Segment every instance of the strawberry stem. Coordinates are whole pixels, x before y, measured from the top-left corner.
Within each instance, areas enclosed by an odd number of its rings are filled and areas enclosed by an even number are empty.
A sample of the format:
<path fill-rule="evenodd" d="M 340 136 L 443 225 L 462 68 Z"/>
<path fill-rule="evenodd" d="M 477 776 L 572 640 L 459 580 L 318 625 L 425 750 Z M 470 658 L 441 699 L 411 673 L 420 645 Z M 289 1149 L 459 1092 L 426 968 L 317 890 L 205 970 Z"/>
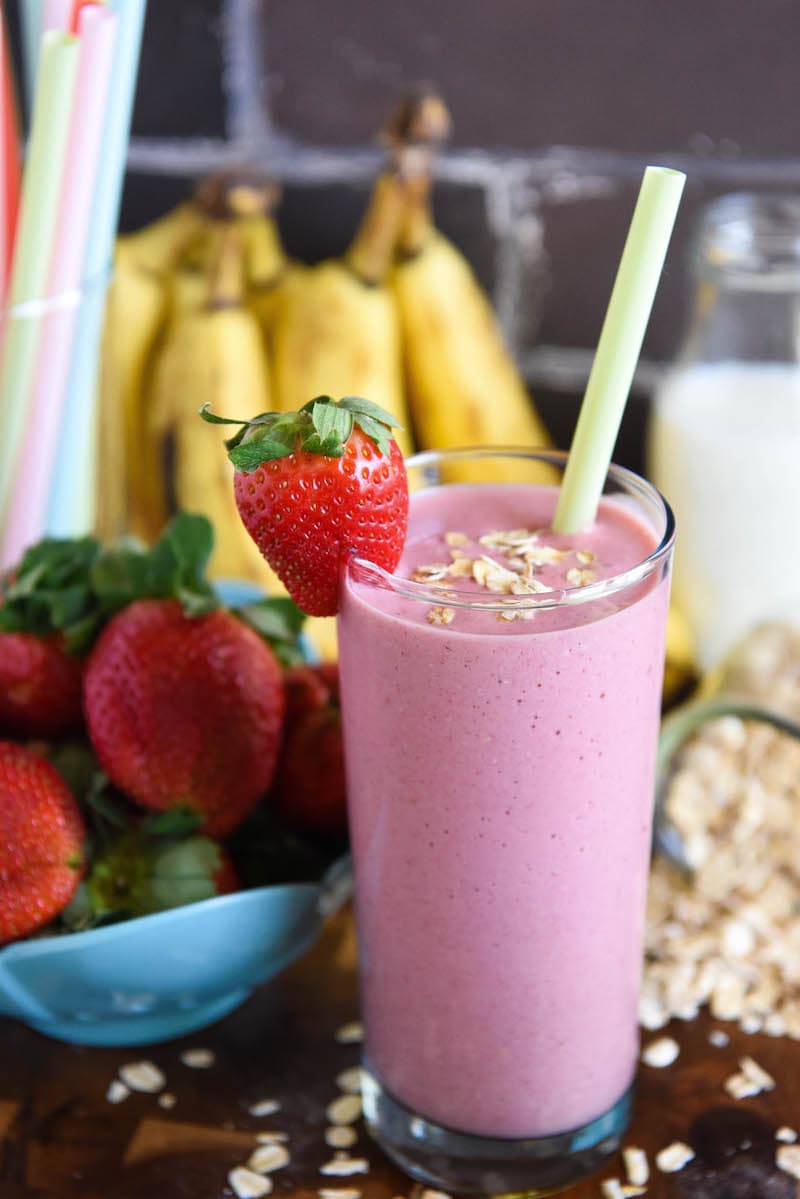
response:
<path fill-rule="evenodd" d="M 200 410 L 200 416 L 209 423 L 239 426 L 238 432 L 225 442 L 229 457 L 237 470 L 249 473 L 254 471 L 265 462 L 285 457 L 299 449 L 307 453 L 336 458 L 341 457 L 355 425 L 371 438 L 382 455 L 389 456 L 391 448 L 391 429 L 400 427 L 392 415 L 370 401 L 357 397 L 345 397 L 338 402 L 327 396 L 320 396 L 310 401 L 295 413 L 265 413 L 247 421 L 219 417 L 212 413 L 207 403 Z"/>

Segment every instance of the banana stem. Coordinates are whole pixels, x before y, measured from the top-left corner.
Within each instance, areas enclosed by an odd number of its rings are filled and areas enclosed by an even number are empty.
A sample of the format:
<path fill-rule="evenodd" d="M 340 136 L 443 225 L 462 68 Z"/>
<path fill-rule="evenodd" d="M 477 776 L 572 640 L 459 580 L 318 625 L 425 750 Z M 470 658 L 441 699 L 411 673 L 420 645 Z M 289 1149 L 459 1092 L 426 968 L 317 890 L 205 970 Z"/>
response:
<path fill-rule="evenodd" d="M 243 219 L 242 225 L 247 272 L 251 285 L 257 290 L 268 290 L 276 285 L 288 265 L 288 257 L 285 251 L 275 222 L 270 216 L 262 215 Z"/>
<path fill-rule="evenodd" d="M 396 252 L 400 230 L 405 211 L 404 183 L 395 169 L 383 171 L 376 180 L 367 210 L 355 237 L 344 257 L 344 261 L 353 273 L 364 282 L 371 285 L 378 285 L 386 279 Z"/>
<path fill-rule="evenodd" d="M 398 250 L 401 257 L 405 259 L 416 257 L 423 249 L 435 232 L 432 209 L 432 178 L 430 168 L 426 171 L 414 174 L 407 178 L 405 189 L 405 212 L 399 238 Z"/>
<path fill-rule="evenodd" d="M 243 244 L 241 231 L 234 223 L 225 223 L 217 234 L 213 252 L 206 308 L 212 310 L 241 307 L 244 303 L 245 291 L 245 278 Z"/>

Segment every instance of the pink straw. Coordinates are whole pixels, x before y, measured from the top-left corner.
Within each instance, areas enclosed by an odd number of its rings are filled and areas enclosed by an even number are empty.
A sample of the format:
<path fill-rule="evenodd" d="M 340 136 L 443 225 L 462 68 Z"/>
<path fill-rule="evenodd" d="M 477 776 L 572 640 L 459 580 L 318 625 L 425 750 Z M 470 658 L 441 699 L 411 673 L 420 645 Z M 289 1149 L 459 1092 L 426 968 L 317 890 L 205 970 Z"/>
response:
<path fill-rule="evenodd" d="M 70 32 L 73 13 L 73 0 L 45 0 L 42 12 L 42 32 L 53 30 L 61 32 Z"/>
<path fill-rule="evenodd" d="M 80 55 L 74 107 L 71 120 L 59 215 L 59 227 L 49 274 L 47 294 L 59 300 L 43 318 L 30 406 L 16 465 L 0 565 L 9 566 L 18 561 L 25 548 L 43 536 L 50 482 L 58 448 L 58 437 L 68 380 L 82 284 L 104 287 L 104 281 L 80 279 L 85 256 L 114 45 L 117 17 L 103 5 L 84 5 L 79 16 Z"/>

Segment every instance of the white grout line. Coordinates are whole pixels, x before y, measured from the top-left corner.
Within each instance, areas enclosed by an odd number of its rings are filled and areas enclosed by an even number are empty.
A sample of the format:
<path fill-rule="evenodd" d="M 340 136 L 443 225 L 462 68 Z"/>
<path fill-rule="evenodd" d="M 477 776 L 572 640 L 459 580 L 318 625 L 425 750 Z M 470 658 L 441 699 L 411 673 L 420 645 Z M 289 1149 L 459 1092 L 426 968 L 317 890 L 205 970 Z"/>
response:
<path fill-rule="evenodd" d="M 594 355 L 593 349 L 542 344 L 518 357 L 519 369 L 528 383 L 557 391 L 573 392 L 582 390 L 587 382 Z M 650 393 L 661 380 L 667 368 L 664 364 L 648 359 L 641 359 L 638 364 L 632 387 L 633 391 Z"/>
<path fill-rule="evenodd" d="M 221 42 L 223 62 L 223 86 L 227 101 L 226 124 L 231 138 L 236 145 L 240 162 L 245 148 L 253 150 L 268 143 L 274 137 L 269 114 L 266 57 L 264 50 L 266 31 L 263 0 L 224 0 L 222 18 Z"/>

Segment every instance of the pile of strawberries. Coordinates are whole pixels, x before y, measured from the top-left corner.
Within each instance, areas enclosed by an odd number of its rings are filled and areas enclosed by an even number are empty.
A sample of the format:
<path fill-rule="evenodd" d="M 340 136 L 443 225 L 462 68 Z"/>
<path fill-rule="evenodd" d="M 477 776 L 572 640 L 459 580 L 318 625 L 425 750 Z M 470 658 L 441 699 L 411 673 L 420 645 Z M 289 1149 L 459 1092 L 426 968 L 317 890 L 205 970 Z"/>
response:
<path fill-rule="evenodd" d="M 271 837 L 276 861 L 290 838 L 327 843 L 322 859 L 340 852 L 345 831 L 345 798 L 336 667 L 303 665 L 296 640 L 302 618 L 289 600 L 266 601 L 237 613 L 224 609 L 202 573 L 211 549 L 212 530 L 201 517 L 177 516 L 151 550 L 128 543 L 103 548 L 91 539 L 40 542 L 0 586 L 0 944 L 23 937 L 59 919 L 58 929 L 84 927 L 236 889 L 241 883 L 233 846 L 244 843 L 251 851 L 243 881 L 271 881 L 253 870 L 253 846 Z"/>

